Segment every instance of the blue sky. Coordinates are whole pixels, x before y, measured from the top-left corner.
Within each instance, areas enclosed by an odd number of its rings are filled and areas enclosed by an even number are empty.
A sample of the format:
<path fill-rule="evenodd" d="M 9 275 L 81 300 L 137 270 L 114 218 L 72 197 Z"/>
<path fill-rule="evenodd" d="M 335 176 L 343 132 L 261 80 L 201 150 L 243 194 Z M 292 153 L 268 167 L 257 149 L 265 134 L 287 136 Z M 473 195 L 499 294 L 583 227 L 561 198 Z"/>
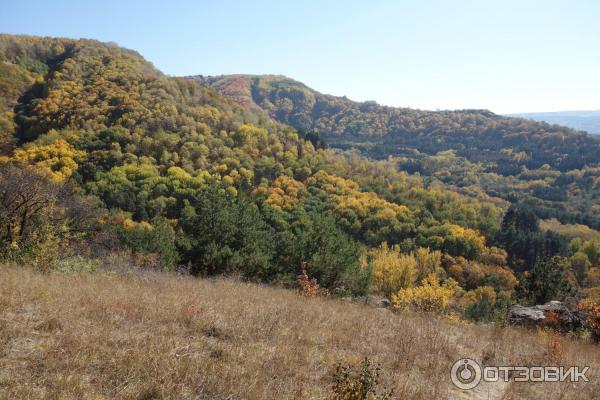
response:
<path fill-rule="evenodd" d="M 99 39 L 137 50 L 163 72 L 171 75 L 249 73 L 259 74 L 268 73 L 287 75 L 325 93 L 345 95 L 354 100 L 375 100 L 381 104 L 429 109 L 486 108 L 498 113 L 587 109 L 600 109 L 600 1 L 588 0 L 452 1 L 430 0 L 399 1 L 283 1 L 112 1 L 33 1 L 1 0 L 0 32 Z"/>

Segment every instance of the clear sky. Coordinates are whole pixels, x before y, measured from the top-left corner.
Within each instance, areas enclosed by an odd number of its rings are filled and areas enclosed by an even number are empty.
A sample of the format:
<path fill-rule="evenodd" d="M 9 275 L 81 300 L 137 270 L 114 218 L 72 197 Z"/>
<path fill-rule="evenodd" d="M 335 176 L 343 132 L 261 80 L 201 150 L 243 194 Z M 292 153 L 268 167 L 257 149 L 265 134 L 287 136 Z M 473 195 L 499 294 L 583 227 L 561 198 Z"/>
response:
<path fill-rule="evenodd" d="M 0 0 L 0 32 L 78 38 L 82 37 L 114 42 L 139 52 L 165 73 L 173 75 L 249 73 L 256 74 L 282 74 L 301 81 L 321 92 L 346 96 L 355 100 L 375 100 L 381 104 L 429 109 L 487 108 L 498 113 L 542 111 L 600 109 L 600 0 L 496 0 L 331 1 L 325 0 L 221 1 L 132 1 Z"/>

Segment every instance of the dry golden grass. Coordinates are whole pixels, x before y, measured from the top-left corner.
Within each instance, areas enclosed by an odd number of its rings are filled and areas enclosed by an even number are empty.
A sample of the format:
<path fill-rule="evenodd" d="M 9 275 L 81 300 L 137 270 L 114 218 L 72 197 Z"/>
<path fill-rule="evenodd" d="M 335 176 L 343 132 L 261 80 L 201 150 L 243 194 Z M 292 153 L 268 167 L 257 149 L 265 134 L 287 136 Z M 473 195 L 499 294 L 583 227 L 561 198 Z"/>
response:
<path fill-rule="evenodd" d="M 488 398 L 542 398 L 600 398 L 600 346 L 566 338 L 560 345 L 561 364 L 591 365 L 590 384 L 481 384 L 476 390 L 463 392 L 454 389 L 449 378 L 451 363 L 462 357 L 471 357 L 488 364 L 517 365 L 548 364 L 557 356 L 547 351 L 557 346 L 556 338 L 541 332 L 458 323 L 426 315 L 402 314 L 332 299 L 306 298 L 293 292 L 224 280 L 206 280 L 157 274 L 88 273 L 84 274 L 43 274 L 24 268 L 0 266 L 0 399 L 328 399 L 332 382 L 331 373 L 336 363 L 358 363 L 365 355 L 381 366 L 383 384 L 394 388 L 399 399 Z"/>

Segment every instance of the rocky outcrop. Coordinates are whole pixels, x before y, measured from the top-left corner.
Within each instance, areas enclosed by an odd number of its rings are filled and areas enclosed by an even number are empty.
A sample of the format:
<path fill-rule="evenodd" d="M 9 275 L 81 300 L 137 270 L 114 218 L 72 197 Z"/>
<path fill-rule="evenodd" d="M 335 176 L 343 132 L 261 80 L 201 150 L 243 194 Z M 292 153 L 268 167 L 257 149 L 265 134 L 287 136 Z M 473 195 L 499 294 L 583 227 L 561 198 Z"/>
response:
<path fill-rule="evenodd" d="M 582 312 L 571 309 L 563 302 L 556 301 L 552 301 L 545 304 L 532 306 L 528 307 L 519 305 L 514 305 L 509 308 L 508 317 L 509 322 L 513 324 L 532 326 L 548 326 L 564 330 L 574 330 L 584 325 L 586 317 Z"/>

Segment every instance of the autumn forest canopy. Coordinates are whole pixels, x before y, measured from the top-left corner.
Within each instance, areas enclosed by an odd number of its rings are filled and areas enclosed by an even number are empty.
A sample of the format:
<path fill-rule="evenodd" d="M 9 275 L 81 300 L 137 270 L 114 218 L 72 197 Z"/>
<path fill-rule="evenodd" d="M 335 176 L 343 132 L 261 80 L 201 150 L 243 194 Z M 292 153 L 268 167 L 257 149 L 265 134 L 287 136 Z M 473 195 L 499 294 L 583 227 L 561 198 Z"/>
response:
<path fill-rule="evenodd" d="M 600 138 L 559 126 L 500 116 L 484 110 L 428 111 L 389 107 L 322 94 L 282 76 L 169 77 L 160 72 L 136 52 L 96 41 L 0 35 L 0 257 L 8 262 L 29 263 L 49 270 L 92 269 L 115 264 L 154 269 L 186 271 L 198 276 L 235 275 L 243 279 L 288 287 L 312 285 L 334 296 L 361 296 L 371 293 L 388 298 L 396 307 L 438 312 L 456 312 L 473 320 L 493 320 L 515 302 L 532 304 L 575 297 L 600 301 Z"/>

